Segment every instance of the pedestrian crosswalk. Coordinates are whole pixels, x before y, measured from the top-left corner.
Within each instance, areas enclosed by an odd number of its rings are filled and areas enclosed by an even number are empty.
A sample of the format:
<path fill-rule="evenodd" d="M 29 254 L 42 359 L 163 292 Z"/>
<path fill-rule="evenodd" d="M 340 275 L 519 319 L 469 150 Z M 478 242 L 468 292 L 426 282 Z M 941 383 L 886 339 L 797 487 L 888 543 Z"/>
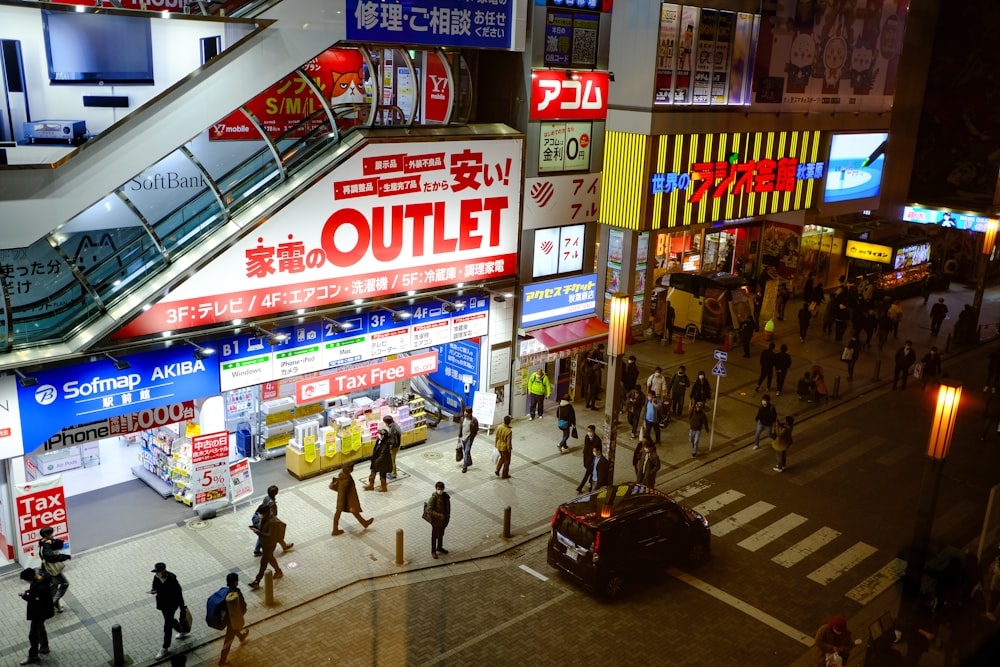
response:
<path fill-rule="evenodd" d="M 806 579 L 823 587 L 838 584 L 848 589 L 845 596 L 863 606 L 898 582 L 905 571 L 905 562 L 894 555 L 886 561 L 878 560 L 879 548 L 861 541 L 849 541 L 840 531 L 828 526 L 818 526 L 806 516 L 792 512 L 785 512 L 771 503 L 753 499 L 737 489 L 716 489 L 711 479 L 700 479 L 671 492 L 670 496 L 709 518 L 713 539 L 735 538 L 738 547 L 750 552 L 770 555 L 771 562 L 785 569 L 799 568 Z M 856 454 L 851 447 L 841 453 L 844 458 L 854 458 Z M 807 562 L 813 565 L 811 571 L 805 569 Z M 817 557 L 826 559 L 817 566 Z"/>

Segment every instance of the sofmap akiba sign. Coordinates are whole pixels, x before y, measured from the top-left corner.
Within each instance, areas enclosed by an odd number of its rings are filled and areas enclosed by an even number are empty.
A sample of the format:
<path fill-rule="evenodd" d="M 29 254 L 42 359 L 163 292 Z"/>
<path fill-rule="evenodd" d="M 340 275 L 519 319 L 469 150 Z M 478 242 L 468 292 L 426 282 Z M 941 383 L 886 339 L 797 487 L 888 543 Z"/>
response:
<path fill-rule="evenodd" d="M 128 337 L 284 312 L 510 275 L 515 273 L 520 199 L 522 142 L 519 138 L 446 142 L 380 143 L 367 146 L 170 294 L 121 330 L 116 337 Z"/>
<path fill-rule="evenodd" d="M 170 349 L 123 357 L 132 367 L 118 371 L 111 360 L 100 359 L 75 365 L 33 372 L 39 384 L 29 387 L 17 386 L 24 451 L 30 452 L 64 428 L 172 404 L 182 399 L 192 399 L 219 394 L 219 368 L 215 358 L 200 360 L 194 358 L 189 347 L 178 346 Z"/>
<path fill-rule="evenodd" d="M 393 2 L 380 2 L 373 0 L 347 0 L 347 39 L 353 41 L 398 44 L 505 49 L 518 48 L 523 39 L 517 40 L 514 23 L 515 0 L 397 0 Z"/>
<path fill-rule="evenodd" d="M 568 70 L 537 69 L 532 71 L 531 111 L 530 118 L 534 120 L 599 120 L 606 118 L 609 78 L 608 72 L 573 72 L 567 77 Z"/>

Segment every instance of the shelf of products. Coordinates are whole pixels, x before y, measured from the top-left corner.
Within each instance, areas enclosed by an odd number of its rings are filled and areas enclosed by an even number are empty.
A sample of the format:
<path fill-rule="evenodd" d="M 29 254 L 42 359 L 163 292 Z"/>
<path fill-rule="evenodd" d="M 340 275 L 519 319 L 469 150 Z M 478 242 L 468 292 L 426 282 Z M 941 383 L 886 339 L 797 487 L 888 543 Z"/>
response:
<path fill-rule="evenodd" d="M 192 454 L 192 443 L 186 438 L 179 438 L 174 441 L 171 456 L 172 460 L 171 477 L 171 492 L 176 500 L 190 506 L 193 501 L 194 492 L 192 484 L 192 471 L 193 467 Z"/>

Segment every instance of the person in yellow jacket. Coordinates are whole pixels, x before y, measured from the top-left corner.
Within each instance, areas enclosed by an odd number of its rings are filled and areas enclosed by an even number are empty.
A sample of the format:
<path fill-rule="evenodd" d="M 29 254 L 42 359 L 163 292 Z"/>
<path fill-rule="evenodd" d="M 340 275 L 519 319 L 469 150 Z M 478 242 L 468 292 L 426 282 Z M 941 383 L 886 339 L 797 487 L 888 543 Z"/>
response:
<path fill-rule="evenodd" d="M 495 433 L 495 447 L 499 453 L 499 457 L 495 469 L 495 475 L 505 479 L 511 478 L 509 473 L 512 451 L 512 430 L 510 426 L 511 421 L 511 417 L 508 415 L 503 418 L 503 423 L 497 426 Z"/>
<path fill-rule="evenodd" d="M 533 420 L 536 415 L 540 418 L 543 416 L 544 406 L 544 399 L 551 397 L 551 382 L 541 367 L 529 376 L 528 384 L 529 404 L 529 420 Z"/>

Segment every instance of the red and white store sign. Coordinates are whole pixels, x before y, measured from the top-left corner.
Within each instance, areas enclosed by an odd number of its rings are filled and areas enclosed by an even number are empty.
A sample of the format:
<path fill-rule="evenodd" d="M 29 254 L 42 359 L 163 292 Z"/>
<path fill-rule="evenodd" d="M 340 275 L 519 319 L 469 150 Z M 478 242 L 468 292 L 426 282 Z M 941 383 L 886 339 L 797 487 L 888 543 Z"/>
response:
<path fill-rule="evenodd" d="M 586 174 L 531 178 L 525 179 L 524 196 L 524 223 L 526 227 L 534 228 L 556 226 L 594 221 L 598 219 L 600 197 L 601 173 Z"/>
<path fill-rule="evenodd" d="M 567 78 L 567 70 L 534 69 L 532 73 L 532 86 L 530 120 L 601 120 L 606 117 L 609 85 L 609 76 L 607 72 L 588 72 L 572 71 L 571 78 Z"/>
<path fill-rule="evenodd" d="M 366 388 L 390 383 L 416 376 L 428 374 L 436 371 L 438 366 L 438 356 L 437 351 L 418 355 L 398 358 L 394 360 L 351 369 L 342 372 L 301 380 L 296 383 L 296 401 L 298 405 L 312 403 L 331 397 L 343 395 Z"/>
<path fill-rule="evenodd" d="M 422 88 L 424 97 L 423 112 L 423 119 L 425 123 L 444 123 L 448 113 L 452 92 L 449 83 L 449 77 L 445 65 L 437 54 L 428 54 L 427 65 L 423 74 L 423 84 Z"/>
<path fill-rule="evenodd" d="M 511 275 L 516 271 L 522 152 L 522 139 L 484 139 L 443 142 L 370 143 L 179 287 L 119 331 L 115 338 L 125 338 L 324 306 Z"/>
<path fill-rule="evenodd" d="M 64 490 L 61 475 L 53 475 L 25 484 L 17 484 L 15 497 L 17 526 L 22 552 L 30 557 L 37 557 L 36 551 L 40 528 L 51 526 L 54 530 L 54 537 L 60 539 L 69 545 L 68 523 Z"/>
<path fill-rule="evenodd" d="M 215 433 L 192 437 L 191 441 L 192 445 L 192 463 L 196 464 L 219 459 L 228 459 L 230 446 L 229 441 L 229 431 L 222 431 Z"/>
<path fill-rule="evenodd" d="M 101 421 L 64 429 L 47 440 L 41 447 L 45 451 L 84 444 L 110 437 L 131 434 L 161 426 L 193 420 L 195 415 L 194 401 L 183 402 L 145 410 L 135 413 L 113 417 Z"/>
<path fill-rule="evenodd" d="M 230 448 L 230 435 L 227 431 L 192 437 L 192 468 L 191 477 L 194 488 L 193 506 L 196 507 L 205 503 L 228 498 L 230 481 L 228 460 Z"/>

